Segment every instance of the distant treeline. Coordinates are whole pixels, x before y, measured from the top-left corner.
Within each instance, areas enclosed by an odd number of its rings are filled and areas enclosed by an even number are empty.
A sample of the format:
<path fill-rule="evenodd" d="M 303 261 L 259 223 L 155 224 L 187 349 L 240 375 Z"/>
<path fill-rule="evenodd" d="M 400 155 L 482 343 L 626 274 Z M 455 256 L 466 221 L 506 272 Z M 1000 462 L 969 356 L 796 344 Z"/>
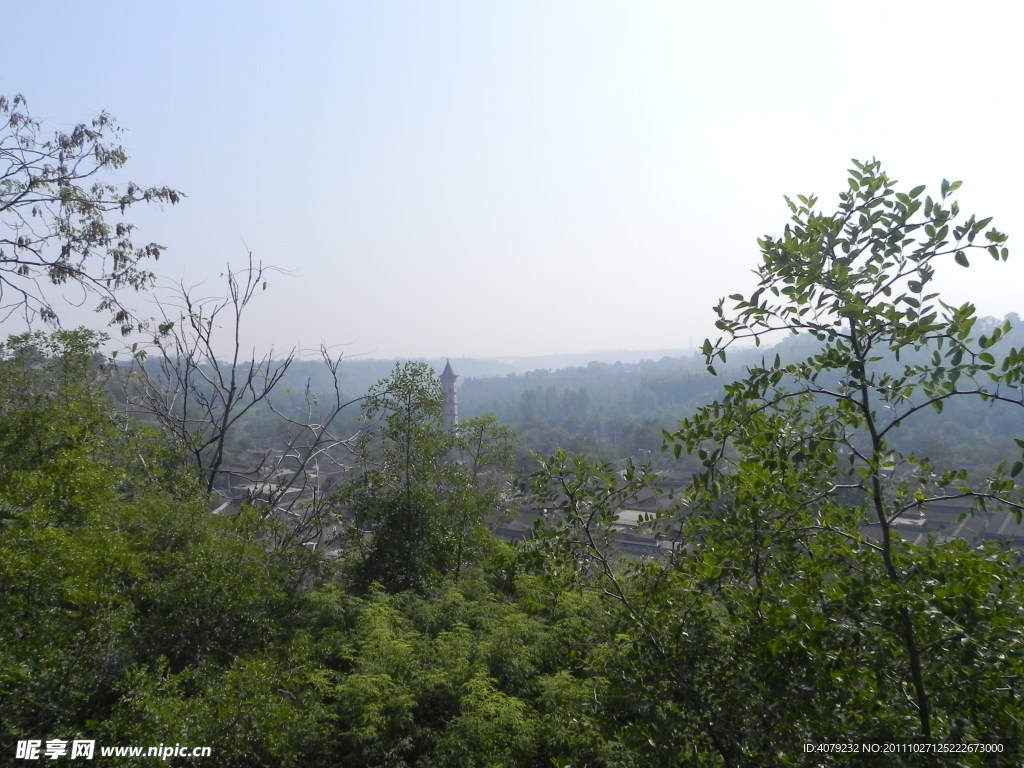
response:
<path fill-rule="evenodd" d="M 793 336 L 772 347 L 731 349 L 726 364 L 716 366 L 717 375 L 710 374 L 700 353 L 627 363 L 592 362 L 583 366 L 500 375 L 511 367 L 488 360 L 454 359 L 451 364 L 459 376 L 458 397 L 460 417 L 469 418 L 489 413 L 522 434 L 520 465 L 526 465 L 530 451 L 549 454 L 560 448 L 608 460 L 624 457 L 657 458 L 662 442 L 662 429 L 672 429 L 680 420 L 719 396 L 723 387 L 764 358 L 802 359 L 816 354 L 821 342 L 810 336 Z M 1024 432 L 1024 418 L 995 417 L 984 402 L 966 399 L 949 407 L 954 420 L 924 420 L 902 431 L 896 442 L 902 448 L 920 451 L 936 460 L 948 460 L 973 466 L 989 466 L 1005 458 L 1012 449 L 1013 438 Z M 295 360 L 272 399 L 275 408 L 298 419 L 306 416 L 306 388 L 320 398 L 334 385 L 326 368 L 317 361 Z M 342 362 L 341 377 L 345 397 L 355 400 L 392 372 L 396 361 L 353 358 Z M 231 448 L 270 447 L 281 440 L 280 421 L 268 418 L 267 409 L 255 409 L 232 435 Z M 1000 349 L 1024 345 L 1024 330 L 1015 315 L 1008 318 L 1015 326 L 992 352 L 998 358 Z M 360 429 L 357 403 L 341 419 L 340 428 L 354 434 Z M 888 362 L 894 372 L 926 361 L 904 357 Z M 1003 321 L 989 317 L 978 320 L 976 335 L 990 331 Z M 445 360 L 426 361 L 439 372 Z"/>

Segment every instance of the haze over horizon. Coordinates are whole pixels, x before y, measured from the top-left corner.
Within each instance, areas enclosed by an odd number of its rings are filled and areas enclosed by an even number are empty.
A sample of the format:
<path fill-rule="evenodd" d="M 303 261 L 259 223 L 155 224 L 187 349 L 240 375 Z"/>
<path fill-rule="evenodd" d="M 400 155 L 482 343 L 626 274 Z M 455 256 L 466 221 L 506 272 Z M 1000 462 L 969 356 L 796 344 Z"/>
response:
<path fill-rule="evenodd" d="M 711 308 L 721 296 L 752 289 L 760 235 L 781 233 L 790 216 L 782 195 L 818 194 L 824 211 L 834 208 L 852 158 L 876 158 L 907 187 L 963 179 L 958 199 L 965 214 L 994 215 L 994 226 L 1011 235 L 1008 264 L 973 256 L 971 269 L 941 267 L 936 283 L 949 303 L 975 302 L 981 316 L 1023 312 L 1024 255 L 1013 252 L 1024 231 L 1023 95 L 1016 81 L 1024 66 L 1015 9 L 1006 3 L 888 2 L 870 0 L 857 6 L 791 1 L 776 3 L 605 2 L 577 0 L 553 3 L 387 2 L 209 4 L 188 0 L 171 5 L 101 0 L 91 3 L 15 4 L 4 13 L 8 35 L 0 55 L 0 94 L 24 93 L 34 116 L 61 129 L 106 109 L 126 129 L 127 179 L 179 188 L 189 196 L 174 208 L 131 211 L 140 240 L 156 240 L 169 249 L 155 266 L 165 285 L 181 282 L 217 296 L 226 263 L 243 266 L 247 254 L 279 269 L 249 316 L 243 342 L 260 350 L 333 346 L 363 358 L 518 357 L 597 350 L 689 349 L 716 335 Z M 97 325 L 96 315 L 78 311 L 73 320 Z M 131 301 L 145 314 L 144 296 Z"/>

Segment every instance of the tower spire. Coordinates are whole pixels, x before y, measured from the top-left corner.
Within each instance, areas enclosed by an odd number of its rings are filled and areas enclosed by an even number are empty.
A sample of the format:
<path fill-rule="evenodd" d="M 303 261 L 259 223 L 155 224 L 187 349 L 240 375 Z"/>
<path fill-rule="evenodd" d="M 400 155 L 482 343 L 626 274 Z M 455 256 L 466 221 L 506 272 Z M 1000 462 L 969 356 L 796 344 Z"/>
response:
<path fill-rule="evenodd" d="M 453 429 L 458 426 L 458 414 L 456 392 L 456 381 L 458 377 L 453 371 L 450 364 L 450 360 L 446 360 L 446 364 L 444 369 L 439 378 L 445 395 L 445 402 L 444 423 L 446 428 Z"/>

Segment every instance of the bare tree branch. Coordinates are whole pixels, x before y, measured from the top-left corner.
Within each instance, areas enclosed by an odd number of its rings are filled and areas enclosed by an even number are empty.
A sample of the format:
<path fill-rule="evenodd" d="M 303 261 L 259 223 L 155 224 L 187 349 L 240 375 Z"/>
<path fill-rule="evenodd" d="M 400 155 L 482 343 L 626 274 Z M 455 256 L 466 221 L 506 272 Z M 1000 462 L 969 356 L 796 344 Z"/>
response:
<path fill-rule="evenodd" d="M 296 359 L 297 349 L 275 359 L 272 349 L 262 356 L 244 354 L 240 335 L 246 309 L 266 284 L 265 277 L 270 268 L 254 262 L 250 253 L 247 268 L 237 271 L 228 266 L 226 296 L 200 299 L 197 286 L 178 285 L 172 295 L 159 301 L 161 315 L 151 347 L 157 362 L 148 361 L 146 351 L 136 351 L 130 367 L 121 369 L 122 388 L 130 408 L 138 415 L 155 420 L 166 433 L 185 447 L 211 498 L 249 503 L 259 508 L 264 516 L 288 523 L 274 535 L 279 545 L 320 541 L 329 522 L 321 465 L 339 465 L 339 451 L 347 451 L 352 437 L 339 434 L 337 427 L 342 410 L 363 398 L 345 399 L 340 380 L 341 355 L 335 356 L 324 346 L 319 350 L 333 387 L 318 397 L 307 380 L 304 390 L 305 406 L 301 416 L 290 415 L 272 399 Z M 258 415 L 275 421 L 281 442 L 258 453 L 248 465 L 230 461 L 244 418 Z M 227 358 L 217 355 L 223 335 L 228 337 Z"/>

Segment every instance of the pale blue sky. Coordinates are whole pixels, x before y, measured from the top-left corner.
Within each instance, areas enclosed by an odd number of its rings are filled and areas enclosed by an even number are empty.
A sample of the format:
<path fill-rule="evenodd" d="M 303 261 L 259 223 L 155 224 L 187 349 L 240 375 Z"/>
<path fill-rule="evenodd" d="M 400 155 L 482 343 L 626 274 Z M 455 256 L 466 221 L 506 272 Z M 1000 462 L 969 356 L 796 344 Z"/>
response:
<path fill-rule="evenodd" d="M 217 276 L 228 261 L 241 264 L 248 246 L 257 258 L 293 273 L 275 278 L 251 319 L 247 341 L 261 348 L 347 344 L 349 352 L 377 356 L 484 356 L 693 346 L 714 332 L 712 306 L 720 295 L 751 289 L 759 235 L 780 232 L 789 217 L 781 196 L 815 192 L 830 206 L 844 185 L 850 157 L 877 158 L 908 186 L 961 178 L 963 209 L 994 216 L 1015 247 L 1024 237 L 1024 89 L 1024 51 L 1013 3 L 889 2 L 504 2 L 117 2 L 18 3 L 6 9 L 0 60 L 0 93 L 27 95 L 34 114 L 59 127 L 107 109 L 127 130 L 131 179 L 179 187 L 189 198 L 175 209 L 134 214 L 141 236 L 169 246 L 157 269 L 167 278 L 218 290 Z M 1024 252 L 1007 264 L 947 269 L 939 282 L 951 301 L 974 300 L 987 315 L 1023 310 Z"/>

